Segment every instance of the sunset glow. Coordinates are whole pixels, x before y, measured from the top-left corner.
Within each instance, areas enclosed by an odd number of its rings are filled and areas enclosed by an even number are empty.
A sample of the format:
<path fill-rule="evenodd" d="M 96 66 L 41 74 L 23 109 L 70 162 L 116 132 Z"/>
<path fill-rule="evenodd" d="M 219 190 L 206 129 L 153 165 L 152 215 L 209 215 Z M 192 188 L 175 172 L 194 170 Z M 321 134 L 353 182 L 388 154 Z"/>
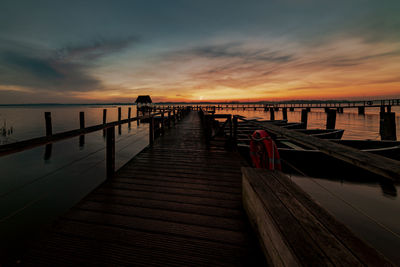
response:
<path fill-rule="evenodd" d="M 180 3 L 159 4 L 158 9 L 159 14 L 150 20 L 142 15 L 135 17 L 135 4 L 125 4 L 111 10 L 111 16 L 122 19 L 111 22 L 105 29 L 99 18 L 93 17 L 87 26 L 91 12 L 86 8 L 78 9 L 76 20 L 82 27 L 71 27 L 68 32 L 60 30 L 69 13 L 74 11 L 73 5 L 55 22 L 50 23 L 39 7 L 33 6 L 29 13 L 1 14 L 8 23 L 0 29 L 0 103 L 75 102 L 130 102 L 139 94 L 150 94 L 155 101 L 246 101 L 304 99 L 342 99 L 347 98 L 362 99 L 400 96 L 400 25 L 398 1 L 386 1 L 385 5 L 369 1 L 340 1 L 333 3 L 326 1 L 272 1 L 250 4 L 230 3 L 229 10 L 225 10 L 226 6 L 206 1 L 201 4 L 188 5 Z M 22 27 L 19 18 L 23 17 L 27 20 L 34 15 L 40 18 L 33 21 L 28 31 Z M 96 6 L 96 13 L 109 14 L 104 2 Z M 155 6 L 149 3 L 143 6 L 141 11 L 149 16 Z M 49 12 L 58 13 L 61 9 L 49 4 Z M 10 3 L 8 8 L 17 12 L 17 7 Z"/>

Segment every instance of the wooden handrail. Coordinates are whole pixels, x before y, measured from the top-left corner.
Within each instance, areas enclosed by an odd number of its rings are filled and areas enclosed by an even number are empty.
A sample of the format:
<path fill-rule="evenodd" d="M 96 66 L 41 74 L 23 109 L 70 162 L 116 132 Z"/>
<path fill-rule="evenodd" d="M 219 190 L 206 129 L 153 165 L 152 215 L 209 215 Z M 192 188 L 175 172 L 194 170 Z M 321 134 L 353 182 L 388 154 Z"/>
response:
<path fill-rule="evenodd" d="M 34 138 L 22 141 L 9 144 L 1 145 L 0 148 L 0 157 L 2 156 L 11 154 L 27 150 L 36 147 L 68 139 L 79 136 L 88 134 L 96 131 L 103 130 L 108 128 L 117 126 L 138 120 L 149 118 L 150 116 L 139 116 L 134 118 L 111 122 L 83 128 L 63 132 L 51 135 Z M 151 116 L 162 114 L 161 112 L 151 114 Z"/>

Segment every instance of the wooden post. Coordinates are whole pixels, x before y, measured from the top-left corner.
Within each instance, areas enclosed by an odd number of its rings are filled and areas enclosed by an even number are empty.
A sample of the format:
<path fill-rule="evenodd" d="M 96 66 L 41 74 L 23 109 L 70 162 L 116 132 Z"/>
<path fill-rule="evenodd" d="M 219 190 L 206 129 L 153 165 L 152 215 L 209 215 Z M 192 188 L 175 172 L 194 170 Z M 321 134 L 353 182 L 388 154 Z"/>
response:
<path fill-rule="evenodd" d="M 52 127 L 51 112 L 45 112 L 45 122 L 46 132 L 46 136 L 51 136 L 52 134 Z M 47 144 L 45 147 L 45 149 L 44 160 L 48 160 L 51 158 L 52 150 L 52 144 Z"/>
<path fill-rule="evenodd" d="M 45 122 L 46 132 L 46 136 L 51 136 L 52 134 L 52 127 L 51 112 L 45 112 Z"/>
<path fill-rule="evenodd" d="M 106 133 L 107 131 L 106 138 L 106 167 L 107 179 L 108 179 L 112 178 L 115 172 L 115 127 L 113 126 L 114 127 L 107 128 Z"/>
<path fill-rule="evenodd" d="M 229 125 L 230 133 L 230 138 L 232 141 L 233 135 L 233 128 L 232 119 L 232 115 L 229 115 L 229 119 L 228 117 L 229 121 Z"/>
<path fill-rule="evenodd" d="M 233 116 L 233 139 L 235 146 L 237 143 L 237 134 L 238 122 L 238 118 L 237 116 Z"/>
<path fill-rule="evenodd" d="M 152 116 L 150 116 L 149 121 L 149 144 L 152 146 L 154 142 L 154 117 Z"/>
<path fill-rule="evenodd" d="M 79 115 L 80 127 L 81 129 L 85 128 L 85 123 L 84 112 L 80 112 Z"/>
<path fill-rule="evenodd" d="M 121 121 L 121 107 L 118 107 L 118 121 Z"/>
<path fill-rule="evenodd" d="M 301 121 L 305 126 L 305 128 L 307 128 L 308 116 L 308 110 L 306 109 L 302 109 L 301 114 Z"/>
<path fill-rule="evenodd" d="M 294 107 L 290 107 L 289 109 L 290 111 L 294 111 Z"/>
<path fill-rule="evenodd" d="M 381 140 L 397 140 L 396 129 L 396 122 L 395 113 L 393 112 L 388 112 L 386 113 L 380 113 L 380 130 Z"/>
<path fill-rule="evenodd" d="M 164 120 L 165 118 L 164 113 L 164 109 L 161 114 L 161 131 L 162 135 L 164 135 L 165 129 L 165 125 Z"/>
<path fill-rule="evenodd" d="M 287 109 L 285 106 L 283 109 L 282 107 L 283 120 L 286 120 L 286 122 L 288 118 L 287 117 Z"/>
<path fill-rule="evenodd" d="M 270 120 L 273 121 L 275 120 L 274 112 L 274 108 L 271 107 L 270 110 Z"/>
<path fill-rule="evenodd" d="M 103 109 L 103 124 L 106 124 L 107 118 L 107 109 Z"/>
<path fill-rule="evenodd" d="M 85 128 L 85 123 L 84 112 L 80 112 L 79 114 L 80 128 L 81 129 Z M 79 138 L 79 146 L 82 147 L 84 146 L 85 142 L 85 135 L 80 135 Z"/>
<path fill-rule="evenodd" d="M 140 114 L 139 112 L 139 108 L 137 104 L 136 107 L 136 117 L 138 118 Z M 140 119 L 137 119 L 137 126 L 141 125 L 140 124 Z"/>
<path fill-rule="evenodd" d="M 122 121 L 121 120 L 121 107 L 118 107 L 118 122 Z M 121 127 L 122 127 L 119 123 L 118 128 L 118 134 L 121 135 Z"/>
<path fill-rule="evenodd" d="M 358 106 L 358 114 L 361 115 L 365 115 L 365 107 L 364 106 L 360 106 L 359 108 Z"/>
<path fill-rule="evenodd" d="M 128 110 L 128 118 L 130 121 L 131 117 L 131 107 L 129 107 Z M 131 123 L 129 120 L 128 125 L 129 129 L 131 127 Z"/>
<path fill-rule="evenodd" d="M 311 108 L 310 107 L 306 107 L 307 112 L 310 112 L 311 110 Z"/>
<path fill-rule="evenodd" d="M 327 114 L 326 129 L 335 129 L 336 119 L 336 111 L 331 109 L 329 110 L 328 110 Z"/>

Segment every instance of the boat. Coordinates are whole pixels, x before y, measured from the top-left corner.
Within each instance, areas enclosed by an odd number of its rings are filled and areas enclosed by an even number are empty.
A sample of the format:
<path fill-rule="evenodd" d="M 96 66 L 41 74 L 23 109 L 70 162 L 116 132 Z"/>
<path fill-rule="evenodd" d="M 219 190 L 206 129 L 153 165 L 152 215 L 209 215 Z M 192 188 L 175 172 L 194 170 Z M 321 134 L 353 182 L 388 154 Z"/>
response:
<path fill-rule="evenodd" d="M 308 175 L 317 176 L 328 176 L 351 177 L 351 179 L 367 179 L 367 177 L 371 177 L 372 174 L 367 171 L 363 170 L 343 161 L 332 157 L 318 150 L 308 148 L 296 142 L 285 139 L 275 139 L 280 156 L 283 162 L 284 171 L 290 172 L 294 169 L 300 170 Z M 389 158 L 400 161 L 400 141 L 359 140 L 330 140 L 330 141 L 358 149 L 362 151 L 380 155 Z M 249 144 L 250 140 L 246 141 L 242 140 L 238 145 L 239 152 L 247 159 L 250 158 L 246 155 L 249 153 Z"/>
<path fill-rule="evenodd" d="M 292 129 L 295 131 L 300 132 L 305 134 L 323 139 L 331 139 L 329 140 L 336 139 L 341 139 L 343 135 L 344 131 L 343 129 Z M 239 127 L 238 130 L 239 135 L 238 133 L 239 138 L 248 138 L 248 135 L 253 133 L 256 129 L 255 127 Z"/>
<path fill-rule="evenodd" d="M 341 139 L 343 135 L 344 131 L 343 129 L 297 129 L 294 131 L 300 132 L 305 134 L 323 139 Z"/>

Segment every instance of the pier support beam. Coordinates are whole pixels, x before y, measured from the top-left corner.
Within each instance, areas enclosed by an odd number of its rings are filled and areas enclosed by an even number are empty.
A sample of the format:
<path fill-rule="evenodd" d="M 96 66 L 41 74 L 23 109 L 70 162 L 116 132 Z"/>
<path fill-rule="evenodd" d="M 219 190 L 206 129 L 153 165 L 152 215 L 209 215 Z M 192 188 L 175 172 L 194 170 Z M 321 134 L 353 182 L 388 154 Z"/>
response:
<path fill-rule="evenodd" d="M 45 112 L 45 120 L 46 132 L 46 136 L 51 136 L 52 134 L 52 127 L 51 112 Z"/>
<path fill-rule="evenodd" d="M 365 115 L 365 108 L 363 105 L 362 107 L 358 107 L 358 114 L 361 115 Z"/>
<path fill-rule="evenodd" d="M 302 109 L 301 112 L 301 121 L 305 126 L 305 128 L 307 128 L 308 116 L 308 110 L 306 109 Z"/>
<path fill-rule="evenodd" d="M 381 140 L 397 140 L 396 129 L 396 122 L 395 113 L 393 112 L 381 112 L 380 115 L 380 130 Z"/>
<path fill-rule="evenodd" d="M 287 109 L 285 106 L 283 109 L 282 107 L 283 120 L 286 120 L 287 122 Z"/>
<path fill-rule="evenodd" d="M 79 115 L 80 129 L 86 128 L 85 127 L 85 121 L 84 112 L 80 112 Z M 79 138 L 79 146 L 82 147 L 84 146 L 85 142 L 85 135 L 80 135 Z"/>
<path fill-rule="evenodd" d="M 128 119 L 130 120 L 131 118 L 131 107 L 129 107 L 128 110 Z M 129 121 L 128 123 L 128 127 L 131 128 L 131 122 Z"/>
<path fill-rule="evenodd" d="M 154 142 L 154 117 L 152 116 L 150 116 L 149 121 L 149 142 L 150 146 L 152 146 Z"/>
<path fill-rule="evenodd" d="M 307 128 L 308 116 L 308 110 L 306 109 L 302 109 L 301 114 L 301 121 L 305 126 L 305 128 Z"/>
<path fill-rule="evenodd" d="M 106 129 L 106 167 L 107 179 L 108 179 L 112 178 L 115 172 L 115 128 L 114 126 Z"/>
<path fill-rule="evenodd" d="M 326 125 L 326 129 L 335 129 L 336 119 L 336 111 L 331 109 L 330 108 L 327 112 L 327 118 Z"/>
<path fill-rule="evenodd" d="M 273 120 L 271 121 L 275 120 L 274 112 L 274 108 L 270 108 L 270 120 Z"/>
<path fill-rule="evenodd" d="M 52 134 L 52 127 L 51 112 L 45 112 L 45 118 L 46 132 L 46 136 L 51 136 Z M 52 144 L 50 143 L 45 146 L 45 149 L 44 160 L 48 160 L 51 158 L 52 150 Z"/>

